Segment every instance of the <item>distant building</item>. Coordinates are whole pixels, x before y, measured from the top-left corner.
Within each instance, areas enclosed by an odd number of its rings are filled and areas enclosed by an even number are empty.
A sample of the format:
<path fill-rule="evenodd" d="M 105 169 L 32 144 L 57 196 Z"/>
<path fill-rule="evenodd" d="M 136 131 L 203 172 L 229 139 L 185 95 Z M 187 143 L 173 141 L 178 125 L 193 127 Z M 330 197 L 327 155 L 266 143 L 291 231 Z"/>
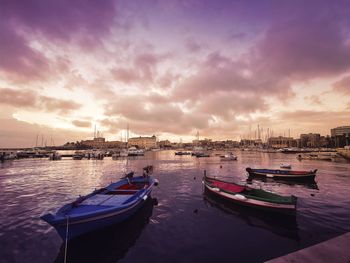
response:
<path fill-rule="evenodd" d="M 349 145 L 350 145 L 350 126 L 341 126 L 339 127 L 338 127 L 331 129 L 331 136 L 335 147 L 343 147 Z"/>
<path fill-rule="evenodd" d="M 78 144 L 84 147 L 85 147 L 97 149 L 119 148 L 123 148 L 127 145 L 126 144 L 125 142 L 117 141 L 106 141 L 105 138 L 101 137 L 98 137 L 91 140 L 83 140 Z"/>
<path fill-rule="evenodd" d="M 341 136 L 345 134 L 350 134 L 350 126 L 341 126 L 339 127 L 338 127 L 331 129 L 331 135 L 332 137 Z"/>
<path fill-rule="evenodd" d="M 159 141 L 159 147 L 162 148 L 168 148 L 172 147 L 172 143 L 168 140 L 161 140 L 163 141 Z"/>
<path fill-rule="evenodd" d="M 321 146 L 321 138 L 320 134 L 310 133 L 308 134 L 301 134 L 300 137 L 300 147 L 307 147 L 316 148 Z"/>
<path fill-rule="evenodd" d="M 246 139 L 242 139 L 240 142 L 240 146 L 246 147 L 249 146 L 254 146 L 255 144 L 255 140 Z"/>
<path fill-rule="evenodd" d="M 268 139 L 268 143 L 269 147 L 275 148 L 279 148 L 296 147 L 297 145 L 297 141 L 291 137 L 287 137 L 280 136 L 276 137 L 271 137 Z"/>
<path fill-rule="evenodd" d="M 146 149 L 155 148 L 157 147 L 157 143 L 156 136 L 154 135 L 151 137 L 139 137 L 129 138 L 128 142 L 128 146 L 134 146 L 140 148 Z"/>
<path fill-rule="evenodd" d="M 85 146 L 91 148 L 95 148 L 99 149 L 104 148 L 105 144 L 105 138 L 101 137 L 96 137 L 98 138 L 94 138 L 91 140 L 82 140 L 80 143 L 80 145 Z"/>
<path fill-rule="evenodd" d="M 212 139 L 208 139 L 206 138 L 202 140 L 194 140 L 192 141 L 193 145 L 204 147 L 210 147 L 212 144 Z"/>

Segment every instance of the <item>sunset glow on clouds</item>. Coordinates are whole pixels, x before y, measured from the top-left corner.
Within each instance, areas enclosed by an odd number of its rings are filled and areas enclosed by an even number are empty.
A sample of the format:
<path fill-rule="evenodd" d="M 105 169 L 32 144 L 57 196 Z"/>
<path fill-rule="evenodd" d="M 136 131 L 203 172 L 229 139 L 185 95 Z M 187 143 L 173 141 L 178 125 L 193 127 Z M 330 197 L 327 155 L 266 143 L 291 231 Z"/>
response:
<path fill-rule="evenodd" d="M 21 1 L 1 0 L 0 5 L 0 147 L 32 146 L 37 134 L 54 137 L 56 144 L 91 138 L 95 124 L 107 139 L 120 140 L 128 122 L 133 135 L 158 135 L 161 139 L 192 140 L 198 130 L 201 135 L 214 139 L 237 139 L 246 136 L 251 126 L 269 128 L 278 135 L 290 129 L 294 137 L 306 132 L 319 132 L 323 135 L 329 134 L 330 128 L 350 124 L 350 3 L 346 1 L 110 1 L 53 1 L 35 0 Z"/>

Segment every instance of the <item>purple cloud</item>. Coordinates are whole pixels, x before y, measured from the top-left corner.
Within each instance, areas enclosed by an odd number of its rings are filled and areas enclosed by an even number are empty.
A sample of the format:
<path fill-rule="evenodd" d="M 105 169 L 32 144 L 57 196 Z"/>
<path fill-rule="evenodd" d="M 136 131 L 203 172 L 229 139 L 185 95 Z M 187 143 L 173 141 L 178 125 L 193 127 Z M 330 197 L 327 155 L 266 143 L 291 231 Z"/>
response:
<path fill-rule="evenodd" d="M 48 58 L 30 46 L 30 40 L 43 37 L 48 40 L 63 43 L 78 41 L 80 47 L 86 48 L 90 48 L 100 43 L 103 36 L 109 33 L 109 30 L 115 16 L 115 5 L 114 1 L 83 1 L 79 0 L 75 1 L 43 1 L 37 0 L 19 1 L 5 0 L 1 2 L 0 15 L 0 33 L 1 37 L 0 46 L 0 69 L 6 73 L 6 77 L 18 79 L 42 79 L 49 70 L 50 62 Z"/>

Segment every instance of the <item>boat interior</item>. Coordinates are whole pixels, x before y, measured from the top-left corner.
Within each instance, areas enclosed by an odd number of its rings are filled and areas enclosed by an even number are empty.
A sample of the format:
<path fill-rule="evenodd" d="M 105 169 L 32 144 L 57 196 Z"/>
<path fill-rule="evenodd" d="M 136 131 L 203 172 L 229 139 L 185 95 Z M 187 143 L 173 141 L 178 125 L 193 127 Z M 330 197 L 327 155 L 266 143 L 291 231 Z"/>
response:
<path fill-rule="evenodd" d="M 148 187 L 148 183 L 132 182 L 131 182 L 120 186 L 113 189 L 109 189 L 105 192 L 102 194 L 113 195 L 128 195 L 133 194 L 140 190 L 144 189 Z"/>

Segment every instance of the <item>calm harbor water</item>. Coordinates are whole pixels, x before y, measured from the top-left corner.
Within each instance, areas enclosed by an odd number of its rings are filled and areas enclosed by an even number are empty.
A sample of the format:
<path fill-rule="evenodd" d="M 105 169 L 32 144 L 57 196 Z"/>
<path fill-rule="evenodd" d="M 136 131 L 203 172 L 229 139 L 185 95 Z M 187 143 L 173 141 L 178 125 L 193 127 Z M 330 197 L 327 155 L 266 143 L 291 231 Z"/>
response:
<path fill-rule="evenodd" d="M 158 152 L 147 152 L 145 156 L 128 159 L 113 160 L 109 158 L 102 160 L 75 160 L 65 159 L 57 161 L 30 159 L 0 163 L 0 262 L 64 262 L 64 247 L 62 241 L 54 229 L 39 219 L 43 213 L 52 212 L 64 204 L 118 179 L 126 171 L 133 170 L 141 174 L 141 168 L 149 164 L 154 166 L 154 176 L 161 183 L 153 191 L 152 196 L 141 210 L 129 221 L 77 239 L 68 244 L 68 262 L 230 262 L 260 262 L 283 255 L 341 234 L 350 231 L 350 163 L 346 161 L 332 162 L 307 160 L 297 161 L 294 154 L 246 152 L 235 151 L 239 161 L 221 163 L 219 157 L 197 158 L 190 156 L 174 156 L 174 151 L 160 151 Z M 235 182 L 246 183 L 246 167 L 278 168 L 281 162 L 293 164 L 293 169 L 318 169 L 316 179 L 317 185 L 287 184 L 271 181 L 251 181 L 252 186 L 282 194 L 292 194 L 298 197 L 298 209 L 296 217 L 280 217 L 253 210 L 236 207 L 204 194 L 201 179 L 205 169 L 210 176 L 218 176 Z"/>

